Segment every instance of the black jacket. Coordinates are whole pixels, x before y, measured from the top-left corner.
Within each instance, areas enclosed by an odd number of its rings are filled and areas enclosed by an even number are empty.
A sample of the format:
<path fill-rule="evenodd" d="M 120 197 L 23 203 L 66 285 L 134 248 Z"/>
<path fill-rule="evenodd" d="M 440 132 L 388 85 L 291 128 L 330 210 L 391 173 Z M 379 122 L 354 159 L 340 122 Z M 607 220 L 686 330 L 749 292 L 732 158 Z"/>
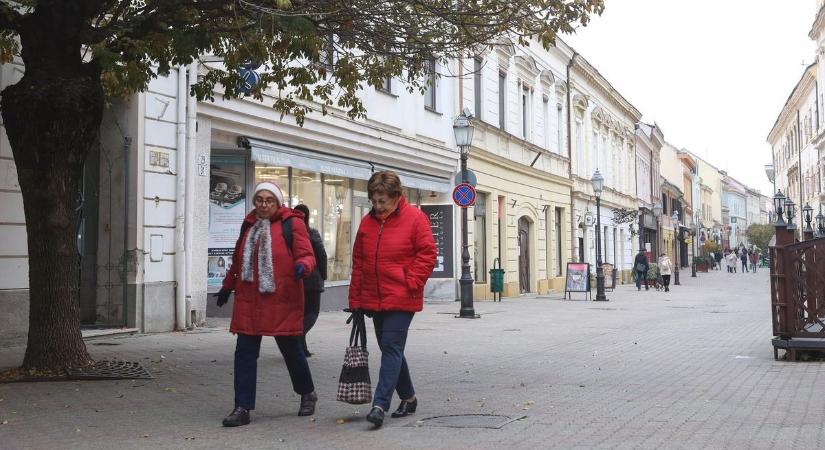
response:
<path fill-rule="evenodd" d="M 325 250 L 322 238 L 319 232 L 315 229 L 309 228 L 309 236 L 310 240 L 317 264 L 315 269 L 304 281 L 304 291 L 324 292 L 324 282 L 327 278 L 327 254 Z"/>
<path fill-rule="evenodd" d="M 648 271 L 649 267 L 647 256 L 643 253 L 638 253 L 635 258 L 634 261 L 634 265 L 633 270 L 637 270 L 637 266 L 640 264 L 644 264 L 644 272 Z"/>

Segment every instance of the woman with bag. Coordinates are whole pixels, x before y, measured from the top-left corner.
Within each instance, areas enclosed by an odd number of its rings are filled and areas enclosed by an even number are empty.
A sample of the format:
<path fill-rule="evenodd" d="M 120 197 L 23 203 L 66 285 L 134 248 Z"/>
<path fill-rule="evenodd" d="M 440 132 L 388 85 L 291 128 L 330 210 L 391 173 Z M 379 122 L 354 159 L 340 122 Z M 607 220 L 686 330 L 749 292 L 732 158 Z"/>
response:
<path fill-rule="evenodd" d="M 436 248 L 428 218 L 422 211 L 407 202 L 403 195 L 400 179 L 393 171 L 381 171 L 372 175 L 367 185 L 368 195 L 373 207 L 360 223 L 353 249 L 352 277 L 349 292 L 349 307 L 372 316 L 377 341 L 382 354 L 378 380 L 373 400 L 373 406 L 366 419 L 379 428 L 383 423 L 385 412 L 389 410 L 392 393 L 396 390 L 401 401 L 392 417 L 403 417 L 416 411 L 417 401 L 404 351 L 409 327 L 415 312 L 422 311 L 424 286 L 436 263 Z"/>
<path fill-rule="evenodd" d="M 658 264 L 661 276 L 663 280 L 664 290 L 665 292 L 669 292 L 669 288 L 670 280 L 672 272 L 672 265 L 671 261 L 668 256 L 664 253 L 662 253 L 658 261 Z"/>
<path fill-rule="evenodd" d="M 313 415 L 317 401 L 312 378 L 302 346 L 304 303 L 302 279 L 315 269 L 316 264 L 302 215 L 284 206 L 282 190 L 272 183 L 264 182 L 256 186 L 253 198 L 255 209 L 246 216 L 233 255 L 233 263 L 223 282 L 223 286 L 218 294 L 217 306 L 222 307 L 228 300 L 231 292 L 235 290 L 235 302 L 229 331 L 237 335 L 234 370 L 235 408 L 222 422 L 227 428 L 250 423 L 250 411 L 255 409 L 257 366 L 262 336 L 274 336 L 287 367 L 294 391 L 301 396 L 299 416 Z"/>
<path fill-rule="evenodd" d="M 637 290 L 641 290 L 642 283 L 646 284 L 645 285 L 645 290 L 649 290 L 646 279 L 649 266 L 646 254 L 644 249 L 640 249 L 634 260 L 634 268 L 636 275 L 636 284 Z"/>
<path fill-rule="evenodd" d="M 321 235 L 316 229 L 309 226 L 310 212 L 308 207 L 303 204 L 299 204 L 293 209 L 304 214 L 304 222 L 309 232 L 309 237 L 316 262 L 316 267 L 303 282 L 304 288 L 304 334 L 302 338 L 302 345 L 306 357 L 311 357 L 312 353 L 309 352 L 306 341 L 306 335 L 316 322 L 320 312 L 320 302 L 321 294 L 324 290 L 324 282 L 327 278 L 327 256 Z"/>

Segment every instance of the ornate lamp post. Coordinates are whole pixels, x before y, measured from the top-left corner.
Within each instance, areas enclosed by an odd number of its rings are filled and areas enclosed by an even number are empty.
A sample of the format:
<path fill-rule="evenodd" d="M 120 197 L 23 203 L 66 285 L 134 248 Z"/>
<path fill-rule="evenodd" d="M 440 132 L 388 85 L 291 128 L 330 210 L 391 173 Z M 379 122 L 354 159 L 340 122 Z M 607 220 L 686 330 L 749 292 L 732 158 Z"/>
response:
<path fill-rule="evenodd" d="M 660 219 L 663 212 L 663 208 L 661 202 L 657 201 L 652 208 L 653 214 L 656 219 L 657 231 L 657 237 L 655 245 L 654 254 L 654 261 L 658 257 L 656 253 L 660 253 L 659 242 L 659 235 L 661 234 L 660 227 Z"/>
<path fill-rule="evenodd" d="M 680 285 L 679 278 L 679 272 L 680 262 L 678 252 L 678 243 L 679 221 L 679 215 L 678 211 L 674 210 L 672 214 L 671 218 L 673 222 L 674 230 L 674 258 L 676 259 L 675 264 L 674 281 L 674 285 Z"/>
<path fill-rule="evenodd" d="M 790 230 L 794 230 L 797 228 L 795 224 L 793 224 L 793 219 L 795 216 L 795 204 L 790 198 L 786 198 L 784 202 L 784 206 L 786 221 L 786 229 Z"/>
<path fill-rule="evenodd" d="M 603 189 L 604 179 L 597 169 L 591 180 L 592 185 L 596 199 L 596 275 L 597 293 L 594 301 L 608 301 L 605 295 L 604 280 L 604 275 L 602 266 L 601 243 L 600 208 L 600 198 Z"/>
<path fill-rule="evenodd" d="M 693 236 L 691 240 L 693 249 L 693 259 L 691 262 L 691 277 L 696 277 L 696 268 L 695 259 L 697 256 L 698 249 L 697 245 L 698 233 L 699 222 L 698 221 L 698 214 L 694 212 L 693 220 L 694 218 Z"/>
<path fill-rule="evenodd" d="M 461 277 L 459 281 L 460 285 L 461 306 L 459 318 L 475 318 L 480 317 L 475 314 L 473 304 L 473 279 L 470 273 L 468 242 L 468 225 L 467 208 L 462 208 L 461 212 L 462 234 L 462 269 Z M 455 119 L 453 127 L 456 143 L 460 150 L 461 172 L 461 178 L 463 183 L 468 182 L 467 169 L 467 163 L 473 136 L 473 126 L 470 120 L 472 116 L 466 109 Z"/>
<path fill-rule="evenodd" d="M 805 226 L 803 230 L 803 239 L 808 240 L 813 238 L 814 230 L 811 225 L 813 218 L 813 208 L 806 202 L 805 206 L 802 209 L 803 218 L 805 223 Z"/>
<path fill-rule="evenodd" d="M 822 212 L 822 207 L 820 204 L 820 210 L 816 217 L 816 224 L 817 236 L 821 238 L 825 236 L 825 216 Z"/>
<path fill-rule="evenodd" d="M 783 219 L 784 209 L 784 205 L 785 197 L 780 190 L 775 193 L 773 199 L 773 203 L 776 219 L 775 226 L 787 226 Z"/>

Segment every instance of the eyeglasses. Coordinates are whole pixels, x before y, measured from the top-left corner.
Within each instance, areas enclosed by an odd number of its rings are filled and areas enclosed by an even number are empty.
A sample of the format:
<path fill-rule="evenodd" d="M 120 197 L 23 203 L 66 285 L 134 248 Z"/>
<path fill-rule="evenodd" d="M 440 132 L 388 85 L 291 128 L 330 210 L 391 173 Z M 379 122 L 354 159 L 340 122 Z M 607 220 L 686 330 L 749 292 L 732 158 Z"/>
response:
<path fill-rule="evenodd" d="M 264 204 L 265 204 L 269 206 L 276 205 L 277 203 L 277 199 L 273 198 L 266 198 L 266 199 L 259 197 L 254 197 L 253 202 L 256 206 L 260 206 Z"/>

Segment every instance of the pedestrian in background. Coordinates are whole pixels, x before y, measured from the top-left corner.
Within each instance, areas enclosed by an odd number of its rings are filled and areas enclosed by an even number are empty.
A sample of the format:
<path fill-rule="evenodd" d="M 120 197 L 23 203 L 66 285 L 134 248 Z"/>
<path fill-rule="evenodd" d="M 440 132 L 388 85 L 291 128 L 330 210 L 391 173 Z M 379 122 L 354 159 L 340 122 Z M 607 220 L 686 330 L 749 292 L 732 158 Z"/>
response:
<path fill-rule="evenodd" d="M 312 328 L 316 322 L 320 312 L 320 303 L 321 295 L 324 290 L 324 282 L 327 278 L 327 255 L 321 235 L 316 229 L 309 226 L 310 214 L 309 208 L 303 204 L 299 204 L 294 209 L 303 213 L 305 225 L 309 232 L 309 237 L 316 262 L 316 267 L 303 282 L 304 286 L 304 317 L 303 324 L 304 334 L 302 338 L 303 349 L 306 356 L 311 358 L 312 354 L 308 349 L 306 339 L 306 335 Z"/>
<path fill-rule="evenodd" d="M 728 269 L 729 273 L 736 273 L 737 271 L 737 259 L 738 259 L 736 254 L 733 250 L 728 253 L 727 257 Z"/>
<path fill-rule="evenodd" d="M 422 311 L 424 286 L 436 263 L 437 252 L 429 220 L 423 212 L 407 202 L 403 195 L 400 179 L 393 171 L 381 171 L 372 175 L 367 185 L 368 195 L 373 207 L 361 221 L 353 248 L 352 276 L 349 291 L 349 305 L 351 309 L 363 311 L 367 316 L 372 316 L 377 342 L 382 353 L 378 381 L 373 399 L 373 406 L 365 419 L 379 428 L 383 423 L 385 412 L 389 410 L 393 391 L 397 392 L 401 402 L 392 417 L 403 417 L 416 411 L 417 401 L 404 351 L 409 328 L 415 312 Z"/>
<path fill-rule="evenodd" d="M 637 290 L 641 291 L 641 284 L 644 283 L 645 285 L 645 290 L 649 290 L 646 281 L 647 273 L 649 268 L 649 264 L 644 249 L 640 249 L 634 260 L 634 268 L 636 275 L 636 282 Z"/>
<path fill-rule="evenodd" d="M 752 248 L 750 255 L 751 269 L 753 273 L 756 273 L 759 259 L 759 252 L 754 248 L 753 250 Z"/>
<path fill-rule="evenodd" d="M 748 272 L 748 252 L 747 250 L 743 245 L 740 249 L 740 254 L 739 254 L 742 265 L 743 274 L 744 273 Z"/>
<path fill-rule="evenodd" d="M 669 292 L 669 286 L 673 268 L 672 263 L 668 256 L 664 253 L 662 253 L 659 258 L 658 262 L 659 270 L 663 280 L 664 288 L 665 292 Z"/>
<path fill-rule="evenodd" d="M 302 214 L 284 206 L 282 190 L 273 183 L 264 182 L 257 185 L 253 196 L 254 210 L 245 217 L 233 254 L 233 263 L 223 282 L 223 286 L 218 295 L 217 306 L 223 306 L 228 300 L 231 292 L 235 290 L 235 300 L 229 332 L 237 334 L 234 367 L 235 408 L 223 421 L 223 426 L 232 427 L 250 423 L 250 411 L 255 409 L 257 366 L 262 336 L 274 336 L 287 367 L 294 391 L 301 396 L 299 416 L 313 415 L 317 399 L 311 374 L 302 346 L 304 303 L 302 279 L 315 269 L 316 264 Z M 292 244 L 288 249 L 284 226 L 291 228 Z"/>
<path fill-rule="evenodd" d="M 721 271 L 722 266 L 723 256 L 721 252 L 720 251 L 716 251 L 714 256 L 716 261 L 717 269 Z"/>

